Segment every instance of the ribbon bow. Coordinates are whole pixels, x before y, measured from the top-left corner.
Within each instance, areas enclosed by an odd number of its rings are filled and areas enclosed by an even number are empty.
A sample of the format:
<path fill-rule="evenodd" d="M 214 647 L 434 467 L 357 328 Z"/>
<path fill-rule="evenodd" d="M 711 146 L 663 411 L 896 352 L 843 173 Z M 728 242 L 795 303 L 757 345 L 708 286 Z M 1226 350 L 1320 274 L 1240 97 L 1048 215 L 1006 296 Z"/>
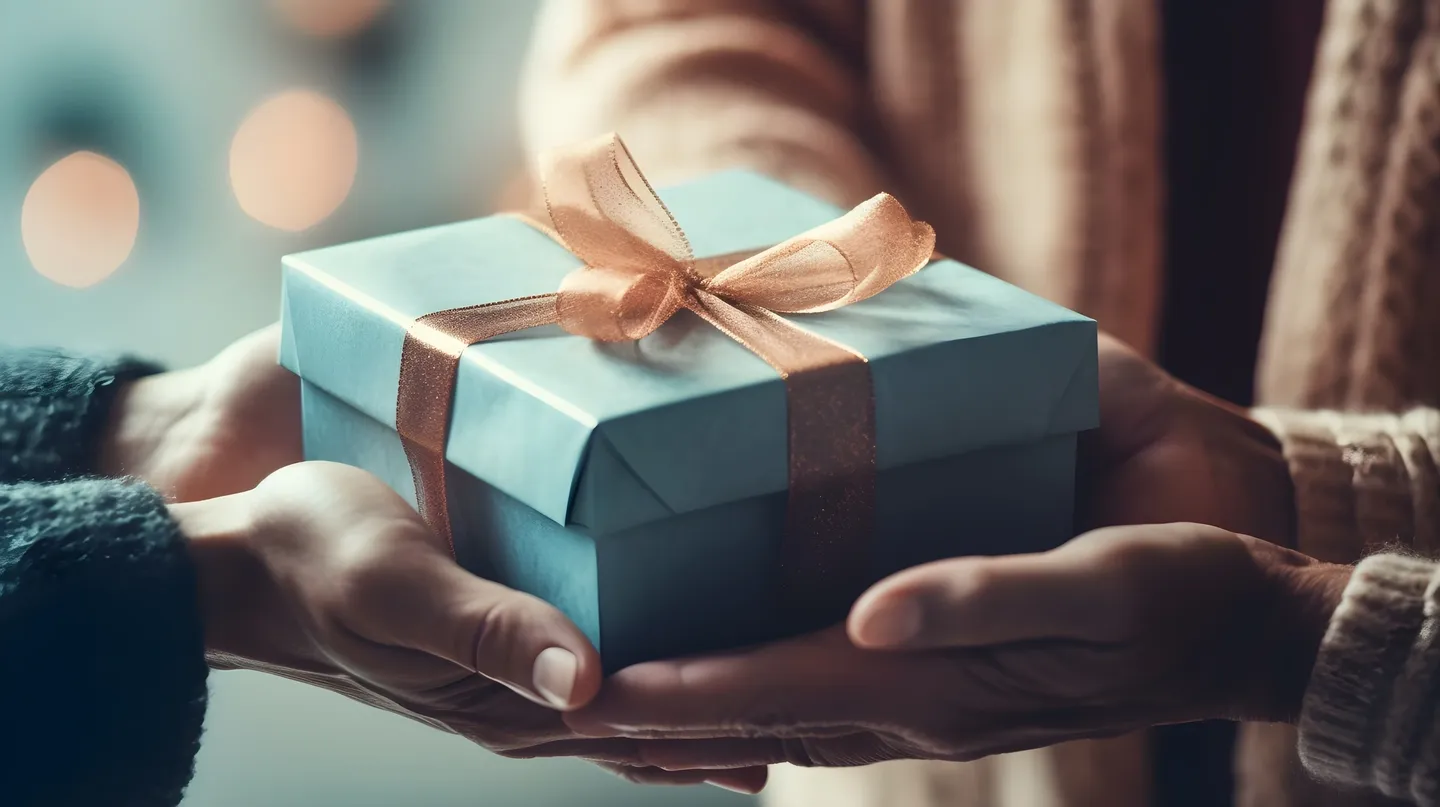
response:
<path fill-rule="evenodd" d="M 913 220 L 895 198 L 881 193 L 838 218 L 754 255 L 696 259 L 686 236 L 639 170 L 620 139 L 612 134 L 546 156 L 540 172 L 553 230 L 529 221 L 564 246 L 585 264 L 565 277 L 558 292 L 436 312 L 417 319 L 408 329 L 402 353 L 396 423 L 412 469 L 420 512 L 454 550 L 445 487 L 444 451 L 458 360 L 467 346 L 509 332 L 558 322 L 568 332 L 600 341 L 638 340 L 656 330 L 680 309 L 689 309 L 775 367 L 787 384 L 789 483 L 782 561 L 787 599 L 806 612 L 829 611 L 861 582 L 873 517 L 875 473 L 873 392 L 866 359 L 856 351 L 805 330 L 778 315 L 828 312 L 873 296 L 925 266 L 935 253 L 932 227 Z"/>

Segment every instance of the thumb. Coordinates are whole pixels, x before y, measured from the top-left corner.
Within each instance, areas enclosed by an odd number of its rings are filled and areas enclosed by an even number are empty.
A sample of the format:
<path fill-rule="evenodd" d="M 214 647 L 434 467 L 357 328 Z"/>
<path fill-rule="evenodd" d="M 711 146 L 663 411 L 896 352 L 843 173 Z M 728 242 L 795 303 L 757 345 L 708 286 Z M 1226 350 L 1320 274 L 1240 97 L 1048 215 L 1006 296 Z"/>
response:
<path fill-rule="evenodd" d="M 935 562 L 900 572 L 871 587 L 852 607 L 847 626 L 850 638 L 857 646 L 870 649 L 908 649 L 982 646 L 1041 639 L 1090 639 L 1097 624 L 1113 613 L 1114 590 L 1108 565 L 1091 564 L 1058 550 L 1045 553 L 999 557 L 968 557 Z"/>
<path fill-rule="evenodd" d="M 370 576 L 370 581 L 353 592 L 361 621 L 371 626 L 364 633 L 376 640 L 429 653 L 504 684 L 531 699 L 556 709 L 573 710 L 590 702 L 598 692 L 602 676 L 599 654 L 582 632 L 555 607 L 535 597 L 470 574 L 440 552 L 426 552 L 402 562 L 392 556 L 382 572 Z"/>
<path fill-rule="evenodd" d="M 593 699 L 601 683 L 599 655 L 583 633 L 555 607 L 535 598 L 464 571 L 406 501 L 372 475 L 358 469 L 331 463 L 301 463 L 276 471 L 249 495 L 260 496 L 254 541 L 268 568 L 279 569 L 288 589 L 302 597 L 335 631 L 335 637 L 353 647 L 378 646 L 418 651 L 496 680 L 539 702 L 560 709 L 575 709 Z M 413 683 L 426 677 L 411 654 L 373 654 L 353 671 L 391 681 Z"/>

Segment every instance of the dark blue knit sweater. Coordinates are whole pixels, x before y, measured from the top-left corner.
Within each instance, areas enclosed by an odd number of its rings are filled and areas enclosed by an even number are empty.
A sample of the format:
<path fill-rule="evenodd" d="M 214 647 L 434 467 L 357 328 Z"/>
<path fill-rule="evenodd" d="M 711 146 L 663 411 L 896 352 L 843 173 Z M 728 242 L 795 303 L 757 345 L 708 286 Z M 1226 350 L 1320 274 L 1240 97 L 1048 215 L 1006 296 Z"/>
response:
<path fill-rule="evenodd" d="M 182 539 L 157 492 L 136 482 L 87 478 L 117 382 L 146 371 L 143 366 L 100 362 L 53 352 L 0 350 L 0 805 L 90 805 L 150 807 L 177 804 L 192 773 L 206 699 L 206 673 L 194 571 Z"/>

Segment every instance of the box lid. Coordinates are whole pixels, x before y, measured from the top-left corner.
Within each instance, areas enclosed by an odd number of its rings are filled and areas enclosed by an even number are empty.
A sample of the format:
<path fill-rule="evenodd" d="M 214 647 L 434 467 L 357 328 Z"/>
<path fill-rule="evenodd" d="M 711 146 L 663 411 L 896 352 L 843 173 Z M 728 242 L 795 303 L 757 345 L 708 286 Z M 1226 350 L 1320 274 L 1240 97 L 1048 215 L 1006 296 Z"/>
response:
<path fill-rule="evenodd" d="M 471 346 L 460 360 L 447 456 L 450 462 L 554 519 L 600 533 L 784 489 L 787 483 L 785 386 L 773 368 L 686 310 L 654 334 L 636 343 L 600 344 L 545 326 Z M 938 261 L 876 297 L 834 312 L 790 317 L 796 324 L 856 349 L 869 359 L 874 385 L 879 466 L 882 470 L 991 446 L 1023 443 L 1093 428 L 1098 422 L 1095 322 L 957 262 Z M 490 217 L 316 250 L 284 258 L 282 364 L 375 420 L 394 428 L 401 345 L 408 324 L 421 315 L 444 309 L 553 291 L 579 261 L 551 240 L 512 217 Z M 767 247 L 835 217 L 844 211 L 756 174 L 734 170 L 658 191 L 701 256 Z"/>

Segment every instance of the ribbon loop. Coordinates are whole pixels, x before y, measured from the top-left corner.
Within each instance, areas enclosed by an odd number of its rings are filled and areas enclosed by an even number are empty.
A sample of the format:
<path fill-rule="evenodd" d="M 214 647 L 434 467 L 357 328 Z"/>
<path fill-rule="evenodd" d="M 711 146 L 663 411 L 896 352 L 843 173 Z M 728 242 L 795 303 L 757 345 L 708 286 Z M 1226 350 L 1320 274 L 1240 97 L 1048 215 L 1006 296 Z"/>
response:
<path fill-rule="evenodd" d="M 687 237 L 640 172 L 618 136 L 602 137 L 551 153 L 542 163 L 540 174 L 549 215 L 564 245 L 588 267 L 626 268 L 661 274 L 689 274 L 694 257 Z"/>
<path fill-rule="evenodd" d="M 873 296 L 923 267 L 934 255 L 935 233 L 927 223 L 914 221 L 895 197 L 880 193 L 841 216 L 736 264 L 714 277 L 708 284 L 709 290 L 731 299 L 739 299 L 773 311 L 787 313 L 816 313 L 836 309 Z"/>

